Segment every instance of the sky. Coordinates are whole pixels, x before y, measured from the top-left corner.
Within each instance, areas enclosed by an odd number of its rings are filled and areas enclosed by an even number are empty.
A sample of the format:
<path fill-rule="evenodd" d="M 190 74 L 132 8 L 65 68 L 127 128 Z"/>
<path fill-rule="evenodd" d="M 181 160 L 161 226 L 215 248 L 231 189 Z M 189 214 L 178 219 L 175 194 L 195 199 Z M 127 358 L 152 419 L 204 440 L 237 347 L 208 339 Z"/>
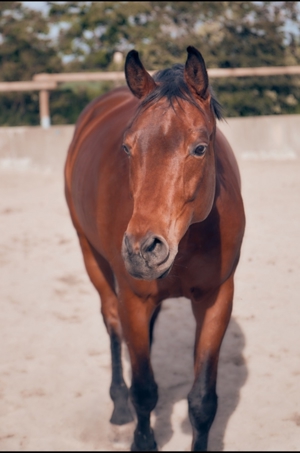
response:
<path fill-rule="evenodd" d="M 44 13 L 48 13 L 47 12 L 49 8 L 46 1 L 24 1 L 22 3 L 32 9 L 44 12 Z"/>

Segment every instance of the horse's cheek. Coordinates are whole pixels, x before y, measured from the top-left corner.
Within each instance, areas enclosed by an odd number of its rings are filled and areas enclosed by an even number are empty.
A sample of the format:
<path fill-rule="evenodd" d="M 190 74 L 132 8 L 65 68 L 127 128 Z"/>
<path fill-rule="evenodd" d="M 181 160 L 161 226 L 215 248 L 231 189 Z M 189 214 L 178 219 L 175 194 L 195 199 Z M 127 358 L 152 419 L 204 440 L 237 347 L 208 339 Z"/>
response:
<path fill-rule="evenodd" d="M 213 204 L 215 193 L 215 172 L 211 170 L 213 168 L 209 159 L 200 162 L 195 162 L 194 165 L 187 165 L 185 169 L 184 181 L 185 195 L 186 200 L 192 204 L 193 208 L 193 223 L 205 220 L 211 210 Z M 210 171 L 207 171 L 207 167 L 210 167 Z"/>
<path fill-rule="evenodd" d="M 210 177 L 211 170 L 207 171 L 209 164 L 208 160 L 199 161 L 197 159 L 188 161 L 186 164 L 184 170 L 184 184 L 185 202 L 193 202 L 201 198 L 203 203 L 206 204 L 203 195 L 206 197 L 206 189 L 209 189 L 212 184 L 214 178 Z"/>
<path fill-rule="evenodd" d="M 185 202 L 189 202 L 193 201 L 196 197 L 197 189 L 199 185 L 202 178 L 202 176 L 200 172 L 195 172 L 193 162 L 190 161 L 185 163 L 183 172 L 183 176 L 184 194 Z"/>

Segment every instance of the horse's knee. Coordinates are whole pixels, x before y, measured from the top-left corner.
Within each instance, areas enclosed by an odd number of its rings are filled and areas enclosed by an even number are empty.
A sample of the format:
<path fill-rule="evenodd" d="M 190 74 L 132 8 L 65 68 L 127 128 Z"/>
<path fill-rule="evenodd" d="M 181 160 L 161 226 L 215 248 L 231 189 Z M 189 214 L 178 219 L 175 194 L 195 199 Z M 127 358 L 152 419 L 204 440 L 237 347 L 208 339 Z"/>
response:
<path fill-rule="evenodd" d="M 193 439 L 193 451 L 207 451 L 208 436 L 209 430 L 212 424 L 216 414 L 218 402 L 218 398 L 215 390 L 203 390 L 199 391 L 196 386 L 194 386 L 188 396 L 189 414 L 190 419 L 193 429 L 194 434 Z"/>
<path fill-rule="evenodd" d="M 153 378 L 147 380 L 147 379 L 139 381 L 133 381 L 132 385 L 130 389 L 130 394 L 132 402 L 136 408 L 137 412 L 149 413 L 153 410 L 156 405 L 158 398 L 158 387 L 156 383 Z"/>

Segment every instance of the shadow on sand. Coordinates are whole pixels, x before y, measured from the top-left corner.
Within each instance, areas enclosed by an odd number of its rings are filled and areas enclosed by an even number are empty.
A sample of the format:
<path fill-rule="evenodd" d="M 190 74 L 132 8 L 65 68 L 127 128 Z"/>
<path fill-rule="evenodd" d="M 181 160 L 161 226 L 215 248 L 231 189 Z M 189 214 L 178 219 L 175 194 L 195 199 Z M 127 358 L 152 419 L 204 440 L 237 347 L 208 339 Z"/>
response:
<path fill-rule="evenodd" d="M 184 448 L 190 448 L 192 435 L 190 423 L 188 418 L 186 397 L 193 383 L 193 347 L 195 327 L 195 322 L 191 310 L 190 302 L 184 298 L 170 299 L 164 301 L 162 309 L 155 326 L 152 354 L 152 363 L 156 381 L 159 387 L 159 400 L 154 412 L 155 416 L 154 430 L 159 449 L 162 449 L 177 433 L 173 431 L 180 430 L 184 438 L 185 447 L 178 445 L 179 449 Z M 238 405 L 240 390 L 247 378 L 247 369 L 243 355 L 243 351 L 245 344 L 245 337 L 237 321 L 232 318 L 225 336 L 222 347 L 219 364 L 217 391 L 219 398 L 218 412 L 210 433 L 208 449 L 212 451 L 222 451 L 224 447 L 224 438 L 226 427 L 230 417 Z"/>

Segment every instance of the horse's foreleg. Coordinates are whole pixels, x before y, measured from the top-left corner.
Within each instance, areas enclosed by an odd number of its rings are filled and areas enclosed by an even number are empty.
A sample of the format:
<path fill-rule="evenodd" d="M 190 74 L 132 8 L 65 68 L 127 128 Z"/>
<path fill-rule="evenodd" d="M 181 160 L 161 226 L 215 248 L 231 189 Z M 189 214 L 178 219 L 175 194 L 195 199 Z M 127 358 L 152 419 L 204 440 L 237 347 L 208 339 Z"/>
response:
<path fill-rule="evenodd" d="M 202 300 L 192 300 L 192 306 L 197 325 L 194 355 L 194 361 L 195 377 L 193 386 L 188 396 L 189 411 L 189 415 L 193 430 L 193 434 L 192 451 L 206 451 L 207 449 L 209 431 L 215 417 L 217 409 L 217 398 L 216 389 L 217 371 L 220 347 L 231 315 L 233 292 L 233 277 L 230 277 L 219 289 L 218 291 Z"/>
<path fill-rule="evenodd" d="M 130 410 L 128 403 L 129 395 L 129 391 L 123 377 L 123 371 L 121 357 L 121 339 L 119 335 L 112 330 L 110 336 L 111 346 L 112 368 L 112 380 L 110 388 L 110 394 L 111 398 L 114 403 L 114 409 L 110 421 L 113 424 L 118 425 L 122 425 L 133 421 L 133 416 Z"/>
<path fill-rule="evenodd" d="M 137 417 L 137 425 L 134 434 L 134 440 L 130 450 L 135 451 L 154 451 L 158 449 L 155 440 L 153 431 L 150 425 L 150 414 L 156 405 L 158 398 L 158 394 L 157 385 L 154 379 L 153 373 L 150 361 L 150 349 L 149 328 L 150 322 L 154 307 L 149 301 L 143 301 L 133 295 L 125 298 L 121 301 L 120 313 L 123 330 L 130 356 L 132 371 L 132 384 L 130 390 L 131 399 L 136 411 Z"/>
<path fill-rule="evenodd" d="M 162 307 L 161 302 L 155 309 L 151 318 L 149 328 L 149 332 L 150 348 L 152 347 L 153 341 L 153 334 L 155 323 Z"/>
<path fill-rule="evenodd" d="M 121 328 L 118 311 L 118 303 L 116 295 L 113 289 L 113 274 L 106 261 L 92 249 L 89 243 L 83 235 L 79 235 L 79 239 L 82 250 L 86 268 L 91 281 L 99 293 L 101 300 L 101 310 L 104 322 L 110 337 L 112 368 L 112 379 L 110 389 L 110 395 L 114 405 L 113 413 L 110 420 L 111 424 L 122 425 L 130 422 L 134 419 L 128 404 L 129 391 L 123 377 L 123 373 L 121 355 L 121 347 L 122 341 Z"/>

